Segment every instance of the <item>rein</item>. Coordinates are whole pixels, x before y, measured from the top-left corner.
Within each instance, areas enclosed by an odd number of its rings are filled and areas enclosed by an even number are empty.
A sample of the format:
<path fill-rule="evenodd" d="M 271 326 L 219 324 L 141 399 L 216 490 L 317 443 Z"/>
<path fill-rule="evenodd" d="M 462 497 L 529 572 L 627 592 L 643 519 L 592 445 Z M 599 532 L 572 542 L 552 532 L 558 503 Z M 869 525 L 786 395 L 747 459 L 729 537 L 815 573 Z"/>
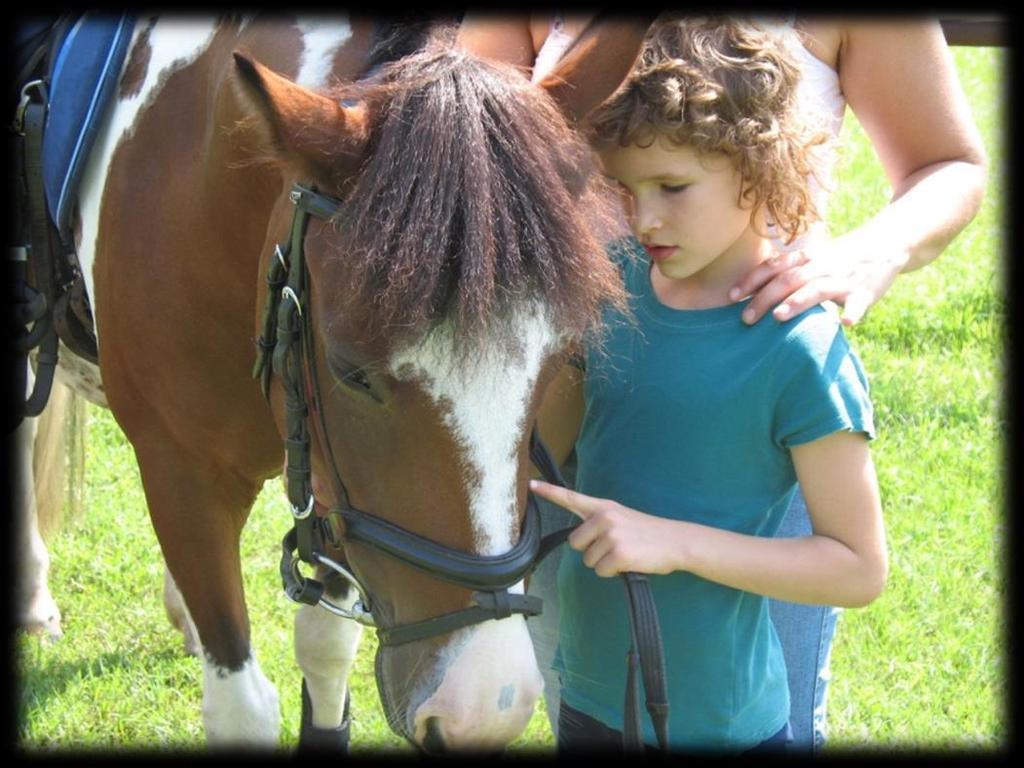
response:
<path fill-rule="evenodd" d="M 396 646 L 441 635 L 463 627 L 520 614 L 529 617 L 541 614 L 542 602 L 538 597 L 508 592 L 571 534 L 572 526 L 541 537 L 539 511 L 535 496 L 529 492 L 521 537 L 509 552 L 495 556 L 480 556 L 449 548 L 352 506 L 337 467 L 324 418 L 312 344 L 309 277 L 302 252 L 309 216 L 327 220 L 339 213 L 342 203 L 297 184 L 288 196 L 295 208 L 288 242 L 277 246 L 266 277 L 268 288 L 254 373 L 267 400 L 272 372 L 280 379 L 285 395 L 286 491 L 295 524 L 283 539 L 280 572 L 286 595 L 295 602 L 320 606 L 334 614 L 377 629 L 380 646 Z M 359 542 L 437 578 L 472 590 L 470 607 L 416 622 L 386 627 L 377 624 L 368 592 L 346 566 L 324 555 L 325 543 L 342 550 L 345 542 Z M 657 617 L 646 574 L 623 573 L 629 598 L 632 645 L 629 651 L 624 746 L 637 750 L 643 749 L 637 668 L 641 669 L 647 705 L 661 749 L 667 750 L 667 700 L 663 651 Z M 310 423 L 329 465 L 338 502 L 322 516 L 316 513 L 311 478 Z M 300 574 L 299 561 L 332 569 L 356 589 L 359 599 L 348 609 L 326 599 L 324 584 Z M 565 486 L 559 470 L 534 428 L 530 437 L 530 457 L 547 481 Z M 382 701 L 388 721 L 395 732 L 405 732 L 388 702 Z M 380 682 L 379 653 L 376 668 Z"/>

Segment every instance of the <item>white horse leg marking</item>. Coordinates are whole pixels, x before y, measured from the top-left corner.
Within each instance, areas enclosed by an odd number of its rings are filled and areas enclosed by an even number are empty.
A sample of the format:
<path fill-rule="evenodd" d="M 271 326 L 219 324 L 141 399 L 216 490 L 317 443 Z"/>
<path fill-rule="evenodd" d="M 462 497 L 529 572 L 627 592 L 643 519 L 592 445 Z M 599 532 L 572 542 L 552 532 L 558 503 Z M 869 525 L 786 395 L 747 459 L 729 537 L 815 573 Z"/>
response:
<path fill-rule="evenodd" d="M 165 609 L 171 624 L 183 633 L 184 649 L 187 655 L 201 657 L 202 653 L 202 647 L 197 630 L 182 596 L 168 568 L 164 567 L 164 578 L 163 597 Z"/>
<path fill-rule="evenodd" d="M 480 480 L 479 485 L 469 489 L 471 514 L 480 555 L 498 555 L 513 547 L 512 536 L 516 526 L 516 489 L 517 467 L 515 456 L 533 389 L 542 364 L 550 350 L 560 341 L 543 306 L 529 302 L 517 310 L 516 317 L 520 347 L 512 350 L 488 352 L 482 361 L 474 361 L 464 370 L 453 369 L 451 362 L 453 343 L 448 325 L 440 326 L 423 339 L 393 355 L 390 366 L 396 379 L 415 378 L 421 383 L 444 413 L 446 422 Z M 498 345 L 484 347 L 498 351 Z"/>
<path fill-rule="evenodd" d="M 472 363 L 466 370 L 453 370 L 450 362 L 452 338 L 443 326 L 391 359 L 391 370 L 397 378 L 416 377 L 437 403 L 480 484 L 468 490 L 478 554 L 494 556 L 512 549 L 517 517 L 517 451 L 533 390 L 543 362 L 560 340 L 543 306 L 526 302 L 515 314 L 520 349 L 490 352 L 487 360 Z M 442 654 L 442 681 L 434 691 L 416 691 L 412 700 L 424 699 L 411 715 L 411 731 L 417 739 L 423 739 L 429 718 L 437 718 L 446 743 L 465 748 L 499 747 L 523 730 L 543 685 L 523 616 L 517 615 L 501 621 L 491 621 L 454 633 Z M 509 590 L 522 593 L 522 582 Z"/>
<path fill-rule="evenodd" d="M 276 748 L 279 738 L 280 709 L 276 690 L 262 672 L 253 655 L 239 669 L 233 671 L 217 665 L 207 654 L 204 661 L 203 700 L 203 721 L 208 744 L 212 746 L 236 747 L 240 746 Z"/>
<path fill-rule="evenodd" d="M 14 472 L 16 491 L 14 501 L 19 519 L 16 525 L 17 542 L 15 550 L 19 558 L 18 591 L 16 602 L 18 624 L 30 632 L 42 632 L 46 638 L 55 639 L 61 636 L 61 615 L 48 587 L 49 555 L 38 529 L 37 507 L 33 476 L 33 456 L 37 425 L 36 418 L 24 418 L 17 429 L 14 438 L 15 463 Z M 28 393 L 34 385 L 34 376 L 30 366 L 28 372 Z"/>
<path fill-rule="evenodd" d="M 295 650 L 296 658 L 305 678 L 313 712 L 312 723 L 318 728 L 333 729 L 341 725 L 348 679 L 362 633 L 362 626 L 351 620 L 345 619 L 316 606 L 302 606 L 295 615 Z M 343 607 L 350 607 L 357 597 L 354 593 Z"/>

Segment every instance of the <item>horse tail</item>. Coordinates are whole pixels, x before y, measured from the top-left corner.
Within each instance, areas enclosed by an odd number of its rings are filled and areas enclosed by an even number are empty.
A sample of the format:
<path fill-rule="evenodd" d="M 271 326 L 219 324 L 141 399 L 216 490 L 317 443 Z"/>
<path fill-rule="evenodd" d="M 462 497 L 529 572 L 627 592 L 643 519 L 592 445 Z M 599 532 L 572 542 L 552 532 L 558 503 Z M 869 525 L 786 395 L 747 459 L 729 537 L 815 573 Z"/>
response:
<path fill-rule="evenodd" d="M 55 380 L 47 406 L 38 418 L 33 457 L 33 480 L 36 499 L 39 531 L 45 537 L 56 530 L 61 522 L 66 506 L 73 517 L 80 514 L 82 506 L 82 489 L 84 482 L 86 412 L 84 399 L 72 390 Z"/>

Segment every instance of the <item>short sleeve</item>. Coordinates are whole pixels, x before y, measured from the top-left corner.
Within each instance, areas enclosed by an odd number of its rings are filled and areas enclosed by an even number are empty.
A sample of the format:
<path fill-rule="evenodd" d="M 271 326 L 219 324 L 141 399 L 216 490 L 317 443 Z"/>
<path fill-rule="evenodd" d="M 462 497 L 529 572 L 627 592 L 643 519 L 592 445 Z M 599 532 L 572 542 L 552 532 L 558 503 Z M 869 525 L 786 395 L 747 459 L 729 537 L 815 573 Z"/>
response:
<path fill-rule="evenodd" d="M 867 377 L 860 360 L 849 344 L 837 319 L 830 313 L 821 310 L 796 317 L 774 370 L 773 380 L 778 389 L 773 425 L 773 440 L 785 450 L 839 431 L 863 432 L 870 440 L 875 437 L 874 417 Z"/>

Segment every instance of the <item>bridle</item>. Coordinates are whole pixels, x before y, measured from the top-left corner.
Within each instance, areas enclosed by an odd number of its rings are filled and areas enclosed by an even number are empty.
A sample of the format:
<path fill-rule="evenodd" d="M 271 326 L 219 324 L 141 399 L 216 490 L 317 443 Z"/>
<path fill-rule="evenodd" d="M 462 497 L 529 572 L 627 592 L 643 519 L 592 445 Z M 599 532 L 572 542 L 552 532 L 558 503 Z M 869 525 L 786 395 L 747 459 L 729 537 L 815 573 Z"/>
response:
<path fill-rule="evenodd" d="M 283 540 L 282 576 L 288 597 L 299 602 L 320 605 L 333 613 L 377 628 L 381 645 L 399 645 L 443 634 L 487 620 L 505 618 L 515 613 L 534 616 L 540 612 L 540 599 L 507 592 L 533 569 L 540 550 L 540 522 L 536 500 L 530 496 L 520 540 L 509 552 L 496 556 L 477 556 L 446 547 L 353 506 L 337 467 L 324 418 L 313 352 L 308 303 L 309 283 L 302 246 L 309 215 L 328 220 L 339 212 L 340 203 L 296 184 L 289 197 L 296 208 L 288 244 L 277 247 L 268 275 L 268 310 L 259 342 L 261 349 L 272 350 L 272 365 L 285 390 L 286 488 L 295 526 Z M 367 591 L 349 569 L 324 555 L 324 542 L 340 549 L 344 543 L 353 541 L 370 546 L 435 577 L 474 590 L 472 607 L 419 622 L 389 627 L 379 626 L 373 615 Z M 322 585 L 301 575 L 298 569 L 299 561 L 326 566 L 353 584 L 360 598 L 350 610 L 337 605 L 324 597 Z M 314 514 L 310 458 L 311 426 L 332 473 L 335 503 L 324 516 Z M 265 396 L 269 391 L 269 371 L 262 355 L 253 374 L 262 377 Z M 266 343 L 271 334 L 277 337 L 273 344 Z"/>
<path fill-rule="evenodd" d="M 285 413 L 286 491 L 295 525 L 282 540 L 281 577 L 287 597 L 298 603 L 320 606 L 336 615 L 376 628 L 380 646 L 396 646 L 441 635 L 492 619 L 499 620 L 518 613 L 527 617 L 541 614 L 542 602 L 538 597 L 509 592 L 509 588 L 523 580 L 545 556 L 567 538 L 572 526 L 541 538 L 539 512 L 535 497 L 529 492 L 520 540 L 505 554 L 484 557 L 449 548 L 353 506 L 333 455 L 324 417 L 315 360 L 309 303 L 310 283 L 302 246 L 310 216 L 329 221 L 341 212 L 343 203 L 296 183 L 288 196 L 295 209 L 287 243 L 277 245 L 266 278 L 268 287 L 253 377 L 260 380 L 263 393 L 268 400 L 271 374 L 276 374 L 283 388 Z M 470 607 L 419 621 L 386 627 L 379 624 L 368 592 L 347 566 L 326 556 L 325 544 L 342 551 L 345 543 L 358 541 L 441 580 L 472 590 Z M 637 665 L 642 669 L 649 710 L 662 748 L 667 748 L 667 702 L 660 632 L 646 575 L 624 573 L 629 597 L 633 643 L 629 656 L 625 739 L 628 746 L 641 747 Z M 311 427 L 329 465 L 336 502 L 324 515 L 317 514 L 311 479 Z M 359 596 L 349 609 L 327 599 L 323 583 L 301 575 L 299 561 L 328 568 L 347 581 Z M 557 467 L 533 428 L 530 438 L 530 457 L 547 481 L 565 486 Z M 398 734 L 406 731 L 387 701 L 382 701 L 389 724 Z M 380 654 L 376 672 L 380 683 Z M 378 685 L 383 699 L 386 687 Z"/>

